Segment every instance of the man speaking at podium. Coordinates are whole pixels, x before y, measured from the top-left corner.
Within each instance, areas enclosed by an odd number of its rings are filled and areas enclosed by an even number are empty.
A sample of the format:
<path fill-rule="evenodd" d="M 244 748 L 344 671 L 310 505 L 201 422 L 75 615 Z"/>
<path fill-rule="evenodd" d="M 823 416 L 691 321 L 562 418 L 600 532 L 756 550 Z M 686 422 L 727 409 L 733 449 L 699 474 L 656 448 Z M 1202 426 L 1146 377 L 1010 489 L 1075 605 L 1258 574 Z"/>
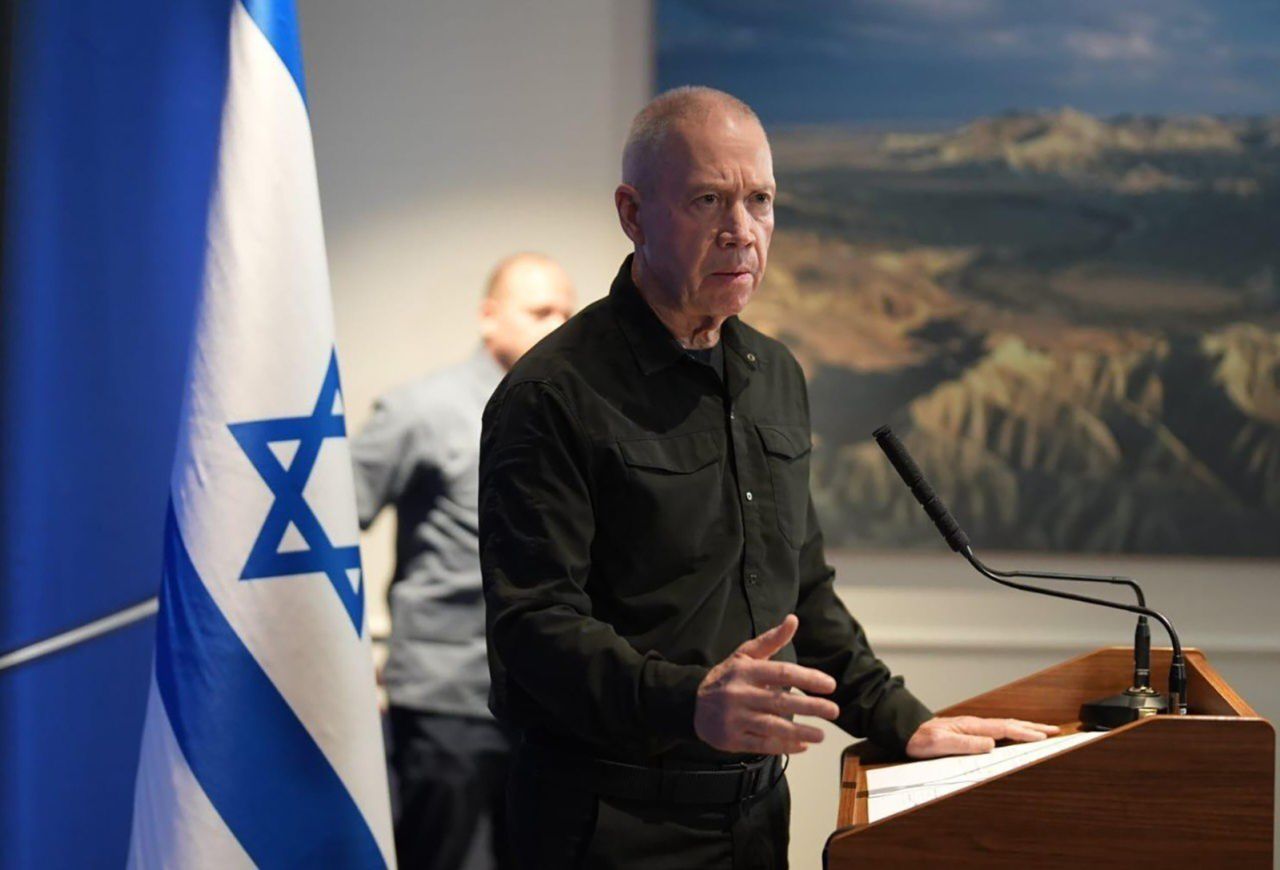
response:
<path fill-rule="evenodd" d="M 581 312 L 522 358 L 495 392 L 485 412 L 481 451 L 480 539 L 494 713 L 524 736 L 513 760 L 508 805 L 512 852 L 530 867 L 785 867 L 790 803 L 781 759 L 823 739 L 820 730 L 793 717 L 819 717 L 913 757 L 987 751 L 996 739 L 1037 740 L 1057 729 L 1013 720 L 935 719 L 873 653 L 862 630 L 837 598 L 809 492 L 810 418 L 802 371 L 787 349 L 737 319 L 764 275 L 773 222 L 774 184 L 770 146 L 754 111 L 733 97 L 707 88 L 681 88 L 656 97 L 633 121 L 614 198 L 622 228 L 634 245 L 606 297 Z"/>

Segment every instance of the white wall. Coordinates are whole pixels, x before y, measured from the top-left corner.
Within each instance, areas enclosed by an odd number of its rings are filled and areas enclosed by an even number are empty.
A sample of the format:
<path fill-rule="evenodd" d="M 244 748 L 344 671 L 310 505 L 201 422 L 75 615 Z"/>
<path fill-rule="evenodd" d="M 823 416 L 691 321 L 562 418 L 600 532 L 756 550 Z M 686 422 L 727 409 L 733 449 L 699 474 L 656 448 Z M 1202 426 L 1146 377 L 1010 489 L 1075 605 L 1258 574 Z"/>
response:
<path fill-rule="evenodd" d="M 546 0 L 540 3 L 389 0 L 375 5 L 308 1 L 301 4 L 310 104 L 320 173 L 350 426 L 358 429 L 378 392 L 466 354 L 474 343 L 473 313 L 484 277 L 493 261 L 514 250 L 539 249 L 562 259 L 581 289 L 584 302 L 603 294 L 626 249 L 610 199 L 626 124 L 650 93 L 649 5 L 639 0 Z M 1124 642 L 1132 636 L 1130 619 L 1005 590 L 984 581 L 953 556 L 835 555 L 842 596 L 866 625 L 877 650 L 929 705 L 943 706 L 1099 645 Z M 1188 646 L 1198 646 L 1262 714 L 1280 720 L 1280 566 L 1266 562 L 989 555 L 993 564 L 1132 574 L 1145 582 L 1152 602 L 1172 616 Z M 835 822 L 837 757 L 847 738 L 834 732 L 824 744 L 791 761 L 790 776 L 794 797 L 792 862 L 796 868 L 819 867 L 821 845 Z M 382 586 L 389 568 L 390 523 L 382 522 L 364 542 L 374 627 L 386 628 Z"/>
<path fill-rule="evenodd" d="M 651 92 L 648 3 L 620 0 L 555 0 L 524 4 L 505 0 L 390 0 L 368 5 L 307 0 L 300 4 L 309 98 L 326 228 L 349 429 L 359 431 L 375 397 L 393 386 L 464 356 L 476 345 L 475 315 L 485 277 L 497 259 L 519 250 L 540 250 L 562 260 L 578 287 L 582 304 L 604 295 L 627 249 L 611 203 L 627 126 Z M 385 515 L 367 537 L 363 553 L 370 584 L 370 620 L 376 632 L 386 631 L 385 579 L 390 570 L 391 523 Z"/>

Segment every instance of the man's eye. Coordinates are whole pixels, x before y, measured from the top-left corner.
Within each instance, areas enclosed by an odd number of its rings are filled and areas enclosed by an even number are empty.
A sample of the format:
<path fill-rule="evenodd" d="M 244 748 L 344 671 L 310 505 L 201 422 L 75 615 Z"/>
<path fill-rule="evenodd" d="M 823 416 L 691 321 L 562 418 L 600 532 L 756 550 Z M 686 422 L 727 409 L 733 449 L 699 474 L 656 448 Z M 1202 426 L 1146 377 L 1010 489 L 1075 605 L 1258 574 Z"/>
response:
<path fill-rule="evenodd" d="M 754 200 L 759 204 L 769 204 L 772 200 L 772 196 L 768 193 L 761 192 L 754 195 Z"/>
<path fill-rule="evenodd" d="M 705 205 L 714 205 L 718 200 L 717 194 L 712 193 L 708 193 L 699 196 L 696 201 L 700 204 Z"/>

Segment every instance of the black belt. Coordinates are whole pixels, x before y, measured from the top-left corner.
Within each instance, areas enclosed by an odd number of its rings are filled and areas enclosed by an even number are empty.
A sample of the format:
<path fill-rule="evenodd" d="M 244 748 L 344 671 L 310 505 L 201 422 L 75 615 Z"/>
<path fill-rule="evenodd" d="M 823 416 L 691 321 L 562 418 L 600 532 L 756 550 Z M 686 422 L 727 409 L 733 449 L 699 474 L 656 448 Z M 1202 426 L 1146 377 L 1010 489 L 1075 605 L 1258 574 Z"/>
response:
<path fill-rule="evenodd" d="M 732 804 L 748 800 L 770 790 L 780 778 L 781 762 L 778 756 L 769 756 L 751 761 L 704 769 L 644 766 L 573 754 L 559 749 L 526 741 L 519 750 L 551 777 L 602 796 L 638 801 L 683 804 Z"/>

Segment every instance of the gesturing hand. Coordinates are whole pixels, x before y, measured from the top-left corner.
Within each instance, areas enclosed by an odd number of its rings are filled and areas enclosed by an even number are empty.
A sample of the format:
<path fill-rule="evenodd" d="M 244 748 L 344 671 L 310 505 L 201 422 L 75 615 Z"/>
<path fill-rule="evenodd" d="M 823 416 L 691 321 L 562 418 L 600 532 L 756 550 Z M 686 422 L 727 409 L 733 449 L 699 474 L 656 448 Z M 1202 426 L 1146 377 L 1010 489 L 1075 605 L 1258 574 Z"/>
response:
<path fill-rule="evenodd" d="M 789 643 L 796 632 L 800 620 L 794 615 L 788 615 L 781 624 L 740 645 L 734 653 L 711 669 L 699 686 L 695 708 L 694 725 L 697 736 L 712 747 L 729 752 L 778 755 L 803 752 L 811 744 L 823 741 L 823 732 L 815 727 L 792 722 L 793 715 L 810 715 L 833 721 L 839 714 L 839 707 L 830 700 L 791 693 L 792 688 L 827 695 L 836 689 L 836 680 L 823 672 L 794 664 L 769 660 Z"/>
<path fill-rule="evenodd" d="M 1009 739 L 1018 742 L 1033 742 L 1058 733 L 1060 729 L 1056 726 L 1013 719 L 991 719 L 968 716 L 954 717 L 936 717 L 923 723 L 911 737 L 906 747 L 906 754 L 910 757 L 920 759 L 952 755 L 979 754 L 987 752 L 994 748 L 996 740 Z"/>

